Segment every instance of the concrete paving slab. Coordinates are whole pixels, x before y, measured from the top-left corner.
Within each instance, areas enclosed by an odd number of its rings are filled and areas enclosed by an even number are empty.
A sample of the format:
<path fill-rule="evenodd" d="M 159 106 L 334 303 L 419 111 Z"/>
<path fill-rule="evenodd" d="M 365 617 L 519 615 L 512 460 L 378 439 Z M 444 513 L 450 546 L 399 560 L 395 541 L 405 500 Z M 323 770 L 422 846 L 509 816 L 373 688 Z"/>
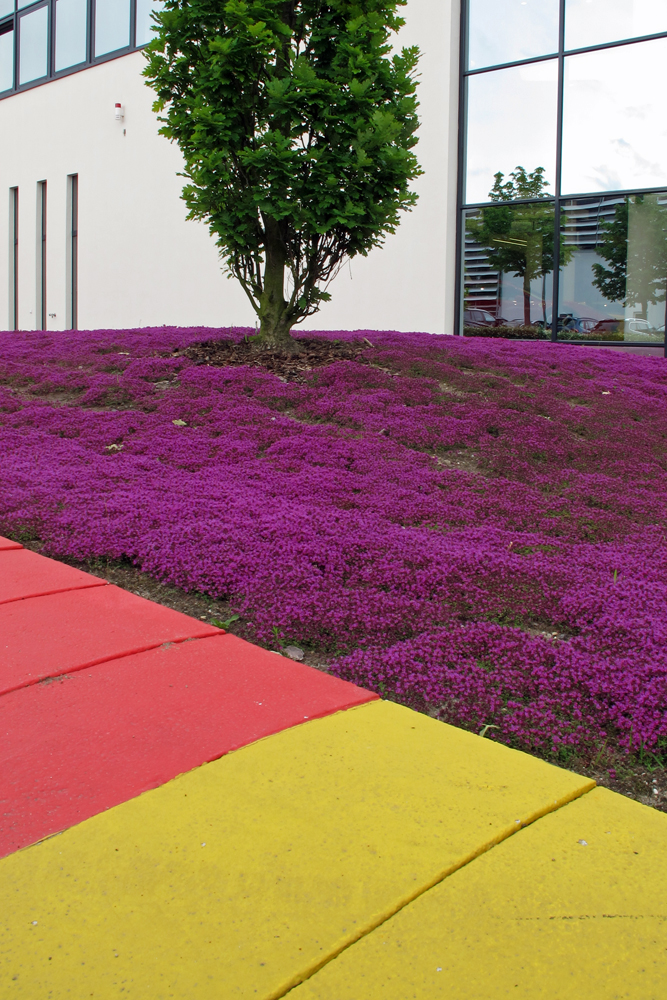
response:
<path fill-rule="evenodd" d="M 21 549 L 22 545 L 19 543 L 13 541 L 2 536 L 0 536 L 0 551 L 3 551 L 17 549 Z"/>
<path fill-rule="evenodd" d="M 424 890 L 537 818 L 588 791 L 593 782 L 390 703 L 376 701 L 281 732 L 254 743 L 0 861 L 0 923 L 3 939 L 2 974 L 12 997 L 160 998 L 278 998 Z"/>
<path fill-rule="evenodd" d="M 4 551 L 0 563 L 0 604 L 72 590 L 94 587 L 107 586 L 107 581 L 91 575 L 57 561 L 45 557 L 26 549 L 18 548 Z"/>
<path fill-rule="evenodd" d="M 97 663 L 153 648 L 163 643 L 222 634 L 220 630 L 168 608 L 156 604 L 114 586 L 109 585 L 40 597 L 0 605 L 0 695 L 44 679 L 79 670 Z"/>
<path fill-rule="evenodd" d="M 377 695 L 304 665 L 266 651 L 234 636 L 225 635 L 170 645 L 104 663 L 51 682 L 17 690 L 0 698 L 0 857 L 75 824 L 237 748 L 310 719 L 376 699 Z"/>
<path fill-rule="evenodd" d="M 380 997 L 387 1000 L 476 1000 L 482 997 L 557 1000 L 664 1000 L 667 980 L 667 816 L 600 787 L 542 819 L 452 875 L 339 956 L 290 994 L 292 1000 L 356 1000 Z"/>

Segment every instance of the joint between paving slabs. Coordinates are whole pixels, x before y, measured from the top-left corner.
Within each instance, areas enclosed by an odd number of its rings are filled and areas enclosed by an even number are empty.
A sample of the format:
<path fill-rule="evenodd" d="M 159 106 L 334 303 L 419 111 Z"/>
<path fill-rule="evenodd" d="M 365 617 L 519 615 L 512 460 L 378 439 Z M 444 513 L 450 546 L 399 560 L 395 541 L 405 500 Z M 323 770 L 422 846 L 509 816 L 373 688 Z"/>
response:
<path fill-rule="evenodd" d="M 204 759 L 195 767 L 180 773 L 169 779 L 171 781 L 190 773 L 200 768 L 219 760 L 223 757 L 236 753 L 246 748 L 271 739 L 286 729 L 296 728 L 298 726 L 304 726 L 328 717 L 345 713 L 353 712 L 366 706 L 370 702 L 366 702 L 361 704 L 356 704 L 331 711 L 326 709 L 319 713 L 311 716 L 306 717 L 302 720 L 253 739 L 250 743 L 244 742 L 229 748 Z M 0 856 L 0 863 L 6 858 L 22 852 L 28 851 L 40 844 L 44 843 L 54 838 L 61 836 L 73 827 L 65 826 L 63 828 L 47 834 L 35 841 L 26 844 L 13 851 L 8 855 Z M 307 974 L 304 979 L 287 987 L 280 987 L 281 991 L 285 989 L 289 990 L 293 988 L 301 982 L 308 978 L 322 967 L 321 964 L 318 968 Z M 339 953 L 355 941 L 351 941 L 337 951 L 325 960 L 322 964 L 326 964 Z M 285 992 L 279 992 L 270 995 L 271 999 L 275 997 L 278 998 L 283 996 Z M 149 788 L 138 794 L 144 795 L 156 790 L 155 788 Z M 47 681 L 55 680 L 68 674 L 62 674 L 56 677 L 44 679 Z M 393 915 L 393 910 L 383 921 Z M 161 645 L 169 645 L 174 643 L 169 642 Z M 183 642 L 197 640 L 182 640 Z M 365 931 L 359 936 L 365 936 Z M 421 890 L 416 894 L 421 895 Z M 209 636 L 208 638 L 217 638 Z"/>
<path fill-rule="evenodd" d="M 10 694 L 16 691 L 53 681 L 66 676 L 106 663 L 147 652 L 169 645 L 179 645 L 189 642 L 200 641 L 204 639 L 219 638 L 216 634 L 207 636 L 197 636 L 165 640 L 125 652 L 118 653 L 89 662 L 83 665 L 70 668 L 42 677 L 18 684 L 1 692 L 0 697 Z M 223 635 L 228 634 L 221 630 L 218 634 Z"/>
<path fill-rule="evenodd" d="M 263 1000 L 280 1000 L 297 987 L 312 977 L 346 950 L 384 924 L 412 902 L 442 882 L 448 877 L 469 864 L 518 832 L 594 790 L 598 786 L 592 778 L 588 785 L 556 800 L 553 804 L 537 811 L 525 820 L 513 825 L 501 832 L 494 838 L 474 851 L 455 862 L 417 889 L 402 898 L 389 910 L 375 918 L 363 927 L 342 944 L 332 949 L 330 953 L 274 991 L 264 996 Z"/>
<path fill-rule="evenodd" d="M 36 598 L 52 596 L 58 595 L 64 593 L 71 593 L 77 591 L 89 590 L 104 586 L 109 586 L 108 581 L 102 581 L 98 584 L 88 584 L 80 586 L 65 587 L 36 593 L 32 593 L 22 596 L 0 600 L 0 605 L 4 606 L 8 604 L 31 600 Z"/>

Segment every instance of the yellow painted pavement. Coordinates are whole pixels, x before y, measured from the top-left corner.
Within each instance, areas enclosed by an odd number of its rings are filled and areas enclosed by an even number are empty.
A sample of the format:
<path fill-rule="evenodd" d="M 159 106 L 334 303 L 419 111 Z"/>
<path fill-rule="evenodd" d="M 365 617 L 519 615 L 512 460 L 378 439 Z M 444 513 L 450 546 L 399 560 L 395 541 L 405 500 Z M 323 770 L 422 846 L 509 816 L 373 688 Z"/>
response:
<path fill-rule="evenodd" d="M 531 826 L 466 866 L 413 902 L 290 993 L 290 1000 L 473 1000 L 505 998 L 559 1000 L 663 1000 L 667 995 L 667 816 L 600 787 Z"/>
<path fill-rule="evenodd" d="M 0 861 L 0 997 L 5 998 L 135 998 L 139 1000 L 279 997 L 427 888 L 523 826 L 589 790 L 593 782 L 389 703 L 376 702 L 293 728 L 246 747 L 93 818 L 68 831 Z M 460 919 L 483 920 L 483 903 L 468 906 L 464 895 L 459 898 Z M 344 993 L 326 993 L 337 1000 L 386 995 L 354 990 L 343 974 Z M 323 983 L 336 961 L 309 982 Z M 485 987 L 477 996 L 496 996 Z M 486 862 L 483 856 L 464 872 Z M 356 944 L 343 957 L 355 955 Z"/>

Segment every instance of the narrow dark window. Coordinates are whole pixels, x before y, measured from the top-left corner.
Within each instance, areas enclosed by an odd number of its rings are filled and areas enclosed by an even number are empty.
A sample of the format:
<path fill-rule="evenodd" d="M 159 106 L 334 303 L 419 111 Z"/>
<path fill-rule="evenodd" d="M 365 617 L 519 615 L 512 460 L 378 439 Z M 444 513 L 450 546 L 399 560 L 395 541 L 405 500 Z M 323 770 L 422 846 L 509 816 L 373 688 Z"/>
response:
<path fill-rule="evenodd" d="M 10 239 L 9 254 L 10 271 L 9 278 L 9 328 L 15 330 L 19 329 L 18 318 L 18 187 L 10 188 L 9 223 L 9 235 Z"/>
<path fill-rule="evenodd" d="M 67 326 L 71 329 L 77 329 L 78 319 L 78 174 L 68 176 L 68 218 L 69 228 L 68 239 L 67 272 L 68 297 L 67 310 Z"/>
<path fill-rule="evenodd" d="M 47 326 L 47 182 L 42 180 L 38 185 L 37 216 L 38 227 L 37 266 L 37 319 L 36 328 L 44 330 Z"/>

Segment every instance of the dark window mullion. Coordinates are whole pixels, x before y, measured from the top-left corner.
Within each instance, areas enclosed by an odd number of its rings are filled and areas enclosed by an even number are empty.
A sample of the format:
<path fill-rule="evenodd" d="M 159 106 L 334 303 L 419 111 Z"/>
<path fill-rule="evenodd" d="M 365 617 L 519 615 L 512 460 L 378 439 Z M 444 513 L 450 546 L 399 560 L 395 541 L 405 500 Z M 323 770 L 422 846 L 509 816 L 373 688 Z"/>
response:
<path fill-rule="evenodd" d="M 50 80 L 55 74 L 55 32 L 56 10 L 56 0 L 49 0 L 49 18 L 48 41 L 47 70 L 47 76 Z"/>
<path fill-rule="evenodd" d="M 604 49 L 615 48 L 658 39 L 667 37 L 667 30 L 649 35 L 639 36 L 628 38 L 619 39 L 590 46 L 565 50 L 563 42 L 563 50 L 566 55 L 575 55 L 599 51 Z"/>
<path fill-rule="evenodd" d="M 510 201 L 487 201 L 479 203 L 463 203 L 463 207 L 467 209 L 480 209 L 492 205 L 511 205 L 532 204 L 536 201 L 549 202 L 555 202 L 555 195 L 548 195 L 547 197 L 537 198 L 528 198 L 514 199 Z M 657 190 L 664 190 L 662 188 Z"/>
<path fill-rule="evenodd" d="M 560 272 L 561 185 L 562 165 L 563 108 L 564 100 L 564 52 L 565 30 L 565 10 L 566 0 L 560 0 L 559 27 L 558 78 L 556 156 L 554 234 L 553 274 L 552 281 L 552 325 L 551 336 L 552 342 L 557 342 L 558 330 Z"/>
<path fill-rule="evenodd" d="M 559 56 L 557 52 L 552 52 L 548 54 L 525 59 L 515 60 L 511 62 L 496 64 L 486 67 L 482 67 L 465 71 L 466 76 L 480 75 L 501 69 L 539 63 L 555 59 Z"/>
<path fill-rule="evenodd" d="M 14 90 L 17 91 L 19 86 L 19 37 L 18 39 L 19 31 L 19 17 L 18 12 L 15 12 L 14 17 Z"/>
<path fill-rule="evenodd" d="M 632 195 L 647 194 L 662 194 L 666 189 L 665 184 L 656 187 L 625 189 L 593 192 L 589 191 L 573 192 L 561 195 L 561 202 L 567 202 L 573 200 L 580 201 L 587 198 L 596 201 L 601 197 L 608 198 L 624 198 L 629 191 Z M 505 205 L 532 204 L 536 199 L 531 198 L 527 199 L 518 199 L 508 202 L 493 202 L 489 201 L 477 203 L 462 203 L 462 207 L 466 209 L 480 209 L 493 204 Z M 555 201 L 555 194 L 538 200 L 545 201 Z"/>
<path fill-rule="evenodd" d="M 455 291 L 454 334 L 463 335 L 462 314 L 462 303 L 464 292 L 464 283 L 463 279 L 464 261 L 463 205 L 466 161 L 467 121 L 467 77 L 465 73 L 468 63 L 467 41 L 468 27 L 469 0 L 461 0 L 459 52 L 459 78 L 458 122 L 456 229 L 455 256 Z"/>
<path fill-rule="evenodd" d="M 88 0 L 89 20 L 89 61 L 92 65 L 95 61 L 95 27 L 96 15 L 95 0 Z"/>
<path fill-rule="evenodd" d="M 567 56 L 584 54 L 613 48 L 617 48 L 667 37 L 667 32 L 662 32 L 650 35 L 634 37 L 627 39 L 622 39 L 590 46 L 568 50 L 564 50 L 564 38 L 563 31 L 560 31 L 562 44 L 559 51 Z M 469 76 L 492 72 L 501 69 L 543 62 L 558 58 L 559 52 L 553 52 L 548 54 L 525 59 L 516 60 L 473 69 L 464 69 L 464 75 Z"/>

